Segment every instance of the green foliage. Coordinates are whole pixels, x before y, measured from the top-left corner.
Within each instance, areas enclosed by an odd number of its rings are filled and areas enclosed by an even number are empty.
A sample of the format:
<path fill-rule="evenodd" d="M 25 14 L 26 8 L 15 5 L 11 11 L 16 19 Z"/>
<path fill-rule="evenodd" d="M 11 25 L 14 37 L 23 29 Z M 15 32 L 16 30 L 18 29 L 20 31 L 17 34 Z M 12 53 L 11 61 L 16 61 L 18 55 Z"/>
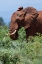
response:
<path fill-rule="evenodd" d="M 38 34 L 37 32 L 37 36 L 32 36 L 34 37 L 30 36 L 28 39 L 28 43 L 26 43 L 26 34 L 24 28 L 22 28 L 18 31 L 19 35 L 18 40 L 13 41 L 13 40 L 10 39 L 10 37 L 5 35 L 6 34 L 7 34 L 9 29 L 8 28 L 7 26 L 2 27 L 1 25 L 0 28 L 0 64 L 42 64 L 42 34 Z"/>

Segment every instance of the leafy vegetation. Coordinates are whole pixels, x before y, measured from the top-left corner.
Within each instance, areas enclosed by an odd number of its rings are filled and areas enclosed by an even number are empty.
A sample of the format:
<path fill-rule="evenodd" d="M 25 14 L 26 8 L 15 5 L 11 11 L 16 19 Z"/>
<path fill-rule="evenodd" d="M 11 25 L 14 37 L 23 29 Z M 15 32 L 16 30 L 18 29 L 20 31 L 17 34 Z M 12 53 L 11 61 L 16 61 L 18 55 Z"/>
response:
<path fill-rule="evenodd" d="M 30 36 L 28 39 L 28 43 L 26 43 L 26 34 L 24 28 L 22 28 L 18 31 L 19 35 L 18 40 L 13 40 L 9 38 L 11 37 L 4 35 L 7 34 L 9 29 L 8 28 L 7 26 L 2 26 L 4 27 L 0 26 L 0 64 L 42 64 L 42 34 L 38 34 L 37 32 L 37 36 L 32 36 L 34 37 Z"/>

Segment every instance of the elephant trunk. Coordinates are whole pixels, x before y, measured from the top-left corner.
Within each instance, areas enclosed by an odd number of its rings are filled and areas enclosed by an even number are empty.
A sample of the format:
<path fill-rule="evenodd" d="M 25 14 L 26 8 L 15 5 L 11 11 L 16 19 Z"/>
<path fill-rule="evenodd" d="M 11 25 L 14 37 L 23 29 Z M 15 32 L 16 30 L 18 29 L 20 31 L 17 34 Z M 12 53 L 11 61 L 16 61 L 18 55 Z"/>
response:
<path fill-rule="evenodd" d="M 15 35 L 10 35 L 10 37 L 12 40 L 16 40 L 18 37 L 13 36 Z"/>
<path fill-rule="evenodd" d="M 10 33 L 10 38 L 14 40 L 16 40 L 18 37 L 18 33 L 17 28 L 18 30 L 18 24 L 15 22 L 11 21 L 10 26 L 9 35 Z"/>
<path fill-rule="evenodd" d="M 17 30 L 12 31 L 11 28 L 9 34 L 9 35 L 11 39 L 16 40 L 18 38 L 18 34 Z"/>

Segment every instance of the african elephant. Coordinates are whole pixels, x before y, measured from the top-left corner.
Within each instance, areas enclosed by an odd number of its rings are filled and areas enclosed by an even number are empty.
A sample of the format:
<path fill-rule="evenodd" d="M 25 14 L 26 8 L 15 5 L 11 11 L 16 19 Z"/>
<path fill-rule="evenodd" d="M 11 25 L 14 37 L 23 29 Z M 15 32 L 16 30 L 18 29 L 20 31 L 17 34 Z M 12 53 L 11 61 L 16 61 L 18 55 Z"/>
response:
<path fill-rule="evenodd" d="M 10 37 L 11 39 L 16 40 L 18 37 L 18 30 L 22 27 L 24 27 L 26 32 L 26 38 L 28 38 L 30 36 L 34 36 L 36 32 L 42 33 L 42 11 L 38 11 L 34 8 L 32 7 L 28 7 L 23 9 L 23 7 L 19 7 L 17 11 L 12 14 L 10 25 L 10 32 L 9 30 Z"/>

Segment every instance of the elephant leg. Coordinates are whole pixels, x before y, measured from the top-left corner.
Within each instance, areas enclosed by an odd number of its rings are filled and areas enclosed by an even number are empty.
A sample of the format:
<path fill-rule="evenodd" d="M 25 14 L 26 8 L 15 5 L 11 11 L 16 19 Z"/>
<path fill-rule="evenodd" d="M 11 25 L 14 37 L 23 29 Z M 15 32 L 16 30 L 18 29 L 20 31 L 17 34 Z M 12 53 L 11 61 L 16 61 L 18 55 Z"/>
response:
<path fill-rule="evenodd" d="M 36 28 L 32 27 L 28 28 L 24 31 L 26 31 L 26 39 L 28 40 L 29 35 L 30 36 L 34 36 L 36 33 Z"/>

